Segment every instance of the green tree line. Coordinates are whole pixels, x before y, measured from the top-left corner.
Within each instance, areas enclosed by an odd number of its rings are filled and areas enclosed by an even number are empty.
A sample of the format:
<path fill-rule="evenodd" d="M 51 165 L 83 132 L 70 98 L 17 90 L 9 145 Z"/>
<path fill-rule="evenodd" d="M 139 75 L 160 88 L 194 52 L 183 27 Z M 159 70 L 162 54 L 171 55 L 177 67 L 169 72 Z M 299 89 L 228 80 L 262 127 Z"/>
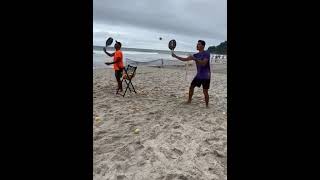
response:
<path fill-rule="evenodd" d="M 211 53 L 216 54 L 222 54 L 227 55 L 227 41 L 225 41 L 221 43 L 217 46 L 212 46 L 208 47 L 208 51 Z"/>

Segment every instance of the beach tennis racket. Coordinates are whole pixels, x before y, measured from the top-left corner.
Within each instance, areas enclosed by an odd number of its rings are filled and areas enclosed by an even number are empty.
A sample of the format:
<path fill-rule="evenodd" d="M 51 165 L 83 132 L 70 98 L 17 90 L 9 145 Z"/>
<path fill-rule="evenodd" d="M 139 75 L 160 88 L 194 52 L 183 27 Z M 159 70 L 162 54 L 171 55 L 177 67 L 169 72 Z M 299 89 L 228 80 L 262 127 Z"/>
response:
<path fill-rule="evenodd" d="M 106 48 L 112 44 L 113 40 L 113 38 L 109 37 L 106 41 L 105 48 L 104 46 L 104 51 L 106 51 Z M 106 65 L 110 65 L 111 64 L 105 63 Z"/>
<path fill-rule="evenodd" d="M 112 44 L 113 40 L 113 38 L 109 37 L 106 41 L 106 47 L 110 46 Z"/>
<path fill-rule="evenodd" d="M 173 40 L 170 40 L 168 46 L 171 51 L 172 52 L 173 52 L 176 46 L 176 42 L 173 38 Z"/>

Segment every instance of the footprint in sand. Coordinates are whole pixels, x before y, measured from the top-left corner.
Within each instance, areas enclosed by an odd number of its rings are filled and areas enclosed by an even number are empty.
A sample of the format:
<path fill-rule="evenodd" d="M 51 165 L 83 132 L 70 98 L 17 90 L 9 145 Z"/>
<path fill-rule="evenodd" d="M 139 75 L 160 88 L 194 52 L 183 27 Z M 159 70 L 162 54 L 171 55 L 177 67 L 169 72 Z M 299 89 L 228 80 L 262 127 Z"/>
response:
<path fill-rule="evenodd" d="M 208 127 L 203 126 L 199 126 L 201 127 L 196 128 L 202 131 L 206 132 L 210 131 L 206 128 Z"/>
<path fill-rule="evenodd" d="M 175 129 L 177 129 L 182 128 L 183 130 L 182 126 L 178 124 L 176 124 L 172 127 Z"/>
<path fill-rule="evenodd" d="M 177 180 L 175 179 L 180 180 L 184 180 L 193 179 L 193 178 L 180 174 L 168 174 L 165 178 L 165 180 Z"/>
<path fill-rule="evenodd" d="M 167 148 L 160 147 L 160 152 L 163 153 L 164 156 L 168 159 L 176 159 L 179 157 L 177 155 L 170 150 L 165 149 Z"/>
<path fill-rule="evenodd" d="M 167 140 L 166 141 L 171 144 L 175 143 L 177 141 L 182 140 L 182 133 L 180 132 L 174 132 L 174 134 L 171 134 Z"/>
<path fill-rule="evenodd" d="M 116 178 L 116 180 L 124 180 L 128 178 L 124 175 L 118 175 Z"/>
<path fill-rule="evenodd" d="M 177 149 L 179 148 L 174 148 L 172 151 L 178 155 L 181 156 L 183 154 L 182 150 Z"/>
<path fill-rule="evenodd" d="M 161 114 L 157 114 L 155 117 L 155 120 L 157 120 L 161 119 L 162 115 Z"/>

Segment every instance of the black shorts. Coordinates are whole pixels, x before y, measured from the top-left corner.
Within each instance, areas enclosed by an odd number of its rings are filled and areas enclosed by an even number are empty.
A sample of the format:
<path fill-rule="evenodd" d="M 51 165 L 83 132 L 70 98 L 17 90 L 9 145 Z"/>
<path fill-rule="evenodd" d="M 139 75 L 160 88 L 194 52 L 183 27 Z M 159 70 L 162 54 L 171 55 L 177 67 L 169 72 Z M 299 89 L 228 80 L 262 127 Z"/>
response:
<path fill-rule="evenodd" d="M 195 86 L 200 87 L 202 84 L 203 89 L 209 89 L 210 85 L 210 79 L 200 79 L 194 78 L 192 82 L 191 81 L 191 86 Z"/>
<path fill-rule="evenodd" d="M 117 79 L 121 79 L 122 75 L 123 69 L 119 69 L 121 70 L 115 70 L 115 76 Z"/>

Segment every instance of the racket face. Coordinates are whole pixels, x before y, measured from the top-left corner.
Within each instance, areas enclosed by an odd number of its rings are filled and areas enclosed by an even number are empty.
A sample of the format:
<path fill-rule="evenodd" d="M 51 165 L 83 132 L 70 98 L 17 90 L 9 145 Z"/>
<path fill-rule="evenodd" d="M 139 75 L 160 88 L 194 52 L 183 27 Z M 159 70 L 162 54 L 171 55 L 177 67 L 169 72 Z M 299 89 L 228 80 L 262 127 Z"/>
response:
<path fill-rule="evenodd" d="M 106 47 L 112 44 L 113 40 L 113 38 L 109 37 L 106 42 Z"/>
<path fill-rule="evenodd" d="M 175 49 L 176 45 L 176 41 L 174 39 L 170 41 L 169 42 L 168 46 L 171 51 L 173 51 Z"/>

